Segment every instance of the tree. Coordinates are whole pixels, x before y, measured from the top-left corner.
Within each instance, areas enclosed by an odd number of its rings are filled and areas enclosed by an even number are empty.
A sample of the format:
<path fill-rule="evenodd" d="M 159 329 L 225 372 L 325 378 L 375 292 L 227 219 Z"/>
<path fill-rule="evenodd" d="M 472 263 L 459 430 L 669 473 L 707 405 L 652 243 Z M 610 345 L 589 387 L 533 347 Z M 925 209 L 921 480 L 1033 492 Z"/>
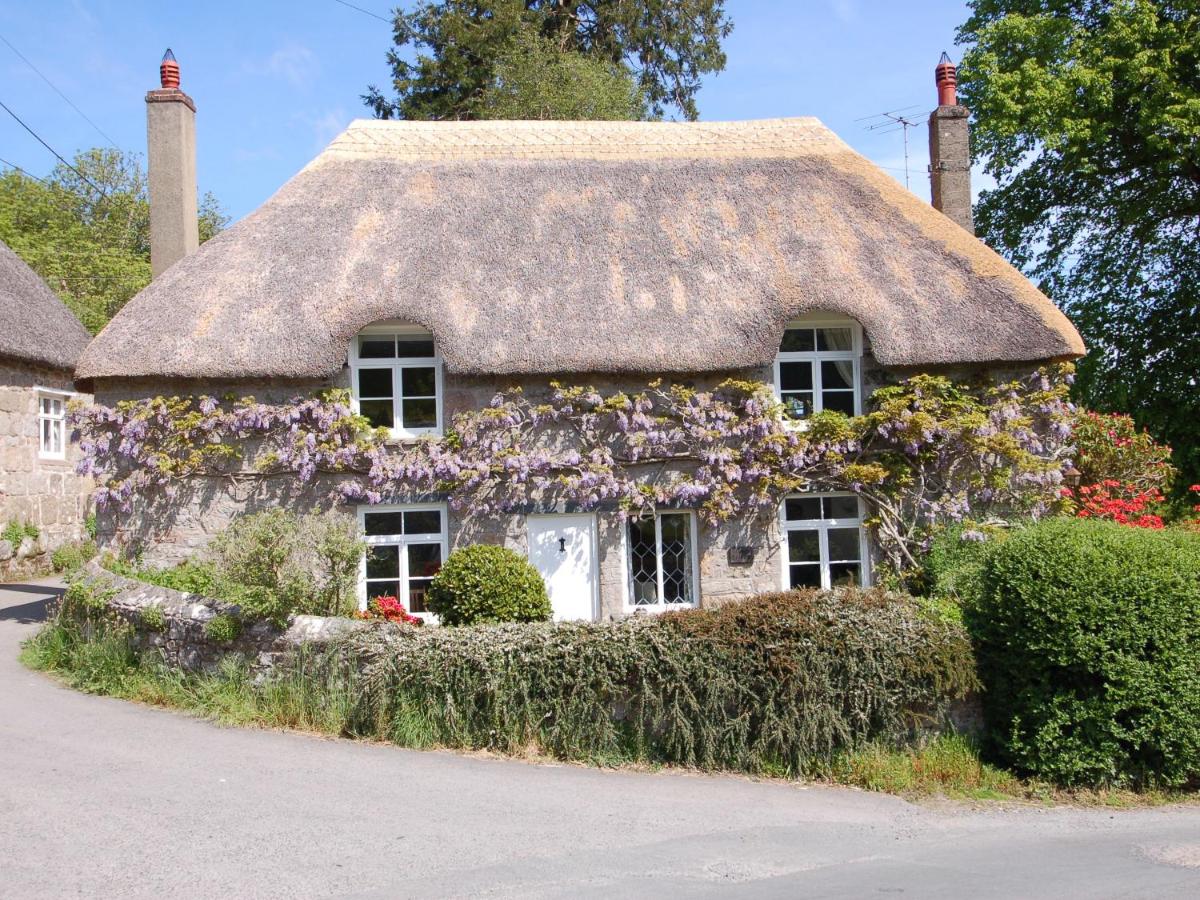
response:
<path fill-rule="evenodd" d="M 590 58 L 578 52 L 561 50 L 551 41 L 528 31 L 514 38 L 508 50 L 497 60 L 493 80 L 483 91 L 477 114 L 482 119 L 540 119 L 636 120 L 646 117 L 646 107 L 642 92 L 625 65 Z"/>
<path fill-rule="evenodd" d="M 1078 397 L 1100 411 L 1128 411 L 1158 439 L 1173 444 L 1183 486 L 1200 479 L 1200 169 L 1200 3 L 1195 0 L 972 0 L 972 15 L 959 31 L 959 42 L 968 46 L 959 69 L 964 98 L 975 117 L 974 150 L 998 185 L 982 194 L 975 214 L 981 236 L 1031 276 L 1075 320 L 1090 348 L 1079 368 Z"/>
<path fill-rule="evenodd" d="M 720 0 L 424 0 L 410 12 L 395 12 L 394 47 L 387 55 L 397 96 L 391 100 L 372 84 L 362 99 L 380 118 L 431 119 L 480 119 L 485 95 L 496 83 L 498 62 L 511 53 L 514 40 L 529 32 L 547 40 L 560 51 L 577 53 L 610 66 L 625 66 L 635 75 L 652 116 L 661 117 L 670 107 L 693 121 L 698 115 L 695 99 L 702 75 L 723 70 L 726 61 L 720 43 L 733 30 Z M 400 55 L 409 45 L 417 50 L 414 61 Z"/>
<path fill-rule="evenodd" d="M 0 175 L 0 238 L 47 282 L 92 332 L 98 331 L 128 300 L 150 282 L 149 207 L 147 178 L 136 156 L 116 150 L 96 148 L 76 155 L 72 168 L 60 163 L 44 181 L 13 170 Z M 199 228 L 202 243 L 224 227 L 227 220 L 212 194 L 205 194 L 200 201 Z"/>

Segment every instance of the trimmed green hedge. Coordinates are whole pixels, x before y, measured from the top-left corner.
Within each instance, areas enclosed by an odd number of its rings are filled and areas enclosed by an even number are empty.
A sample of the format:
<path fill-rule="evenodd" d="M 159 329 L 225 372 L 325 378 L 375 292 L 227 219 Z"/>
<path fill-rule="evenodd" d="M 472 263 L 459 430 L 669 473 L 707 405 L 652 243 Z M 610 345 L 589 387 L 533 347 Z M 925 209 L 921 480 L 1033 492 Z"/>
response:
<path fill-rule="evenodd" d="M 1088 520 L 1055 519 L 1018 530 L 986 554 L 977 602 L 966 604 L 966 622 L 976 640 L 985 711 L 992 743 L 1001 760 L 1018 771 L 1069 785 L 1185 785 L 1200 778 L 1200 536 L 1174 530 L 1156 531 Z"/>
<path fill-rule="evenodd" d="M 795 773 L 830 764 L 838 753 L 878 741 L 904 745 L 922 725 L 942 722 L 949 704 L 977 686 L 970 640 L 962 626 L 928 614 L 915 600 L 875 591 L 832 594 L 808 591 L 766 595 L 717 608 L 594 624 L 519 624 L 469 628 L 413 629 L 385 625 L 351 637 L 345 658 L 360 664 L 353 731 L 407 745 L 487 748 L 514 754 L 533 746 L 564 759 L 648 760 L 754 772 Z"/>
<path fill-rule="evenodd" d="M 441 623 L 447 625 L 466 625 L 488 623 L 545 621 L 551 617 L 551 606 L 544 582 L 540 574 L 526 558 L 506 547 L 482 544 L 463 547 L 452 552 L 430 584 L 427 601 L 428 608 L 439 616 Z"/>

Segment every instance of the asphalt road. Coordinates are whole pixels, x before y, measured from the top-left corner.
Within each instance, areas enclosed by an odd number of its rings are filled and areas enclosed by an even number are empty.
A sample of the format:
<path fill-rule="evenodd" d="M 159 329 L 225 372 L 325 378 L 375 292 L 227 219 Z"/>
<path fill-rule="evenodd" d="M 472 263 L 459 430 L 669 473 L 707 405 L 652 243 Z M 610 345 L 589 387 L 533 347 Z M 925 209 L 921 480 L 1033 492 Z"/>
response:
<path fill-rule="evenodd" d="M 52 588 L 45 584 L 0 587 L 0 897 L 110 896 L 187 897 L 361 896 L 366 897 L 665 897 L 678 896 L 831 897 L 1200 897 L 1200 807 L 1121 811 L 912 805 L 894 797 L 723 777 L 619 772 L 410 751 L 292 734 L 221 728 L 185 716 L 73 692 L 21 667 L 16 658 L 20 641 L 33 632 Z"/>

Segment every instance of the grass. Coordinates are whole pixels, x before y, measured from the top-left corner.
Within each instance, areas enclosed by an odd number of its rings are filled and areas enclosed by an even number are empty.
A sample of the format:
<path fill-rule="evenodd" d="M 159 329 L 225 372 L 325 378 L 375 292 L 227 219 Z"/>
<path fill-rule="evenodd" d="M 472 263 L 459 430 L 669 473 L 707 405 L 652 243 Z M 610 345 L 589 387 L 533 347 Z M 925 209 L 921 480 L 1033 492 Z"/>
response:
<path fill-rule="evenodd" d="M 382 733 L 355 726 L 357 687 L 353 674 L 310 665 L 302 658 L 293 670 L 256 684 L 244 662 L 229 657 L 215 674 L 185 674 L 165 666 L 155 655 L 134 653 L 123 628 L 97 626 L 88 631 L 76 625 L 52 620 L 22 647 L 21 661 L 30 668 L 54 675 L 76 690 L 184 711 L 225 725 L 294 730 L 337 737 L 381 739 L 412 749 L 433 749 L 439 746 L 425 710 L 397 708 Z M 845 753 L 806 774 L 812 780 L 917 799 L 944 798 L 952 800 L 1060 803 L 1122 807 L 1198 801 L 1195 793 L 1109 790 L 1065 791 L 1041 782 L 1025 780 L 982 761 L 976 745 L 965 736 L 952 734 L 935 737 L 919 748 L 899 749 L 877 746 Z M 581 762 L 606 767 L 664 768 L 641 759 L 619 755 L 589 758 Z M 548 759 L 539 747 L 530 747 L 520 756 L 527 759 Z M 786 768 L 773 773 L 768 766 L 765 777 L 788 779 Z"/>

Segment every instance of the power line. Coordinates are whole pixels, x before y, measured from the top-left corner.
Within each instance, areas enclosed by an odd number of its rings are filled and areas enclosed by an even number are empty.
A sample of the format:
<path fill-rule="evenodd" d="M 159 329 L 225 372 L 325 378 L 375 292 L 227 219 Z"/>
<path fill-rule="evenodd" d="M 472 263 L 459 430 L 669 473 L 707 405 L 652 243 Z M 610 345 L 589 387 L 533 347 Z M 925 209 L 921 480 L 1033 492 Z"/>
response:
<path fill-rule="evenodd" d="M 0 40 L 18 57 L 44 81 L 74 110 L 114 148 L 120 150 L 117 144 L 55 85 L 28 59 L 1 34 Z"/>
<path fill-rule="evenodd" d="M 357 6 L 344 0 L 334 0 L 334 2 L 384 22 L 390 25 L 392 21 L 371 11 Z"/>
<path fill-rule="evenodd" d="M 78 169 L 55 150 L 5 104 L 0 100 L 0 106 L 30 134 L 49 151 L 62 163 L 74 172 L 86 183 L 99 193 L 102 199 L 106 198 L 105 192 L 98 187 Z"/>
<path fill-rule="evenodd" d="M 46 180 L 35 175 L 3 158 L 0 158 L 0 163 L 20 173 L 24 176 L 32 179 L 46 185 L 50 184 Z"/>

